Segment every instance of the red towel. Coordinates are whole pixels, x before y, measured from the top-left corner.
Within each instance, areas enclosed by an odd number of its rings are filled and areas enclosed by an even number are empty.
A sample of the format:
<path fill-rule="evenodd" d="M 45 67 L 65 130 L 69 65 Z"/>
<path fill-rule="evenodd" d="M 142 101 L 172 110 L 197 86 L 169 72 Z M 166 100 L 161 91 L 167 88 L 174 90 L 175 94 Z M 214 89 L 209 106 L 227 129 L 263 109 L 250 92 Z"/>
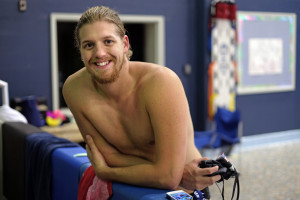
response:
<path fill-rule="evenodd" d="M 112 183 L 110 182 L 104 181 L 100 179 L 96 176 L 95 172 L 92 166 L 90 166 L 84 173 L 81 179 L 79 184 L 78 195 L 78 200 L 108 200 L 112 194 Z"/>

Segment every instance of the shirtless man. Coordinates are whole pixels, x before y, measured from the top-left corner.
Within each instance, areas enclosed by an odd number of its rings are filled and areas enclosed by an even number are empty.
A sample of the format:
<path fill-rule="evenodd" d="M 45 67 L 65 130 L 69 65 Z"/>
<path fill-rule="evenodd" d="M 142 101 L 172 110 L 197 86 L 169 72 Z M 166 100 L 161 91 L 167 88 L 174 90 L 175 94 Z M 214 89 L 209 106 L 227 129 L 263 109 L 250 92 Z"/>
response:
<path fill-rule="evenodd" d="M 221 176 L 208 177 L 204 176 L 217 171 L 219 167 L 200 169 L 198 163 L 203 159 L 194 144 L 194 132 L 187 99 L 181 82 L 177 75 L 168 68 L 154 64 L 130 61 L 131 51 L 128 37 L 125 33 L 125 29 L 116 12 L 106 7 L 93 7 L 84 13 L 79 22 L 75 31 L 75 38 L 85 67 L 69 77 L 63 86 L 63 94 L 68 106 L 73 114 L 87 146 L 88 155 L 97 176 L 104 180 L 116 181 L 135 185 L 166 189 L 184 189 L 188 191 L 196 189 L 200 190 L 219 180 Z"/>

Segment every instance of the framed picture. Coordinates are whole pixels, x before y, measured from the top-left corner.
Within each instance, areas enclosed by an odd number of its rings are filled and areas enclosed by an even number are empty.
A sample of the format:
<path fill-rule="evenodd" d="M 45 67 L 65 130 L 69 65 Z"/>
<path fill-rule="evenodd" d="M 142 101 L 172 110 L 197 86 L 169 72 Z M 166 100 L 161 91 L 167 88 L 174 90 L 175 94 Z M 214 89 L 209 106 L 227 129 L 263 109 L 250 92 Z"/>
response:
<path fill-rule="evenodd" d="M 296 14 L 292 13 L 251 12 L 238 11 L 237 14 L 237 52 L 238 82 L 237 93 L 241 95 L 246 94 L 251 94 L 275 92 L 291 91 L 295 89 L 295 81 L 296 75 L 295 71 L 296 57 Z"/>

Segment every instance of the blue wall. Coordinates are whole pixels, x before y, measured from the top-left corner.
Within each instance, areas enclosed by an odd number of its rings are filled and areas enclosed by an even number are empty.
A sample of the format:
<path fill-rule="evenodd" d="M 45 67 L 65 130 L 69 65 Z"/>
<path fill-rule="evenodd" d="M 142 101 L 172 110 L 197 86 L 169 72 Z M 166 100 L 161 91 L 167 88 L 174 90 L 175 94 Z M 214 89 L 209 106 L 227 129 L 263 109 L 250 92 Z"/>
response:
<path fill-rule="evenodd" d="M 271 132 L 276 131 L 281 131 L 295 129 L 300 129 L 300 81 L 299 83 L 300 71 L 298 68 L 299 64 L 300 52 L 296 50 L 296 90 L 292 92 L 270 93 L 271 94 L 250 95 L 238 96 L 237 101 L 237 106 L 241 109 L 244 123 L 244 131 L 245 135 Z M 259 0 L 238 0 L 237 2 L 239 11 L 252 11 L 296 13 L 298 18 L 297 21 L 297 28 L 300 28 L 299 22 L 300 10 L 300 1 L 294 0 L 267 0 L 263 1 Z M 296 49 L 298 49 L 299 45 L 300 32 L 297 31 Z"/>
<path fill-rule="evenodd" d="M 166 30 L 166 65 L 177 73 L 180 77 L 186 90 L 196 130 L 205 129 L 207 99 L 206 95 L 207 79 L 206 75 L 209 58 L 207 47 L 208 37 L 208 28 L 209 0 L 135 0 L 105 0 L 99 1 L 91 0 L 87 1 L 79 0 L 27 0 L 28 8 L 26 12 L 22 13 L 17 10 L 17 0 L 0 0 L 0 7 L 0 79 L 8 82 L 10 97 L 18 97 L 30 95 L 46 96 L 51 107 L 51 65 L 50 32 L 50 12 L 59 12 L 81 13 L 89 7 L 100 4 L 112 7 L 122 14 L 165 15 Z M 244 135 L 256 134 L 275 131 L 279 131 L 300 128 L 300 110 L 298 102 L 300 102 L 299 81 L 297 80 L 296 92 L 291 92 L 241 96 L 237 97 L 237 107 L 241 110 L 244 124 Z M 267 0 L 262 2 L 258 0 L 237 0 L 239 10 L 252 11 L 293 12 L 299 14 L 300 2 L 293 0 Z M 185 63 L 191 64 L 193 72 L 190 76 L 184 75 L 182 69 Z"/>

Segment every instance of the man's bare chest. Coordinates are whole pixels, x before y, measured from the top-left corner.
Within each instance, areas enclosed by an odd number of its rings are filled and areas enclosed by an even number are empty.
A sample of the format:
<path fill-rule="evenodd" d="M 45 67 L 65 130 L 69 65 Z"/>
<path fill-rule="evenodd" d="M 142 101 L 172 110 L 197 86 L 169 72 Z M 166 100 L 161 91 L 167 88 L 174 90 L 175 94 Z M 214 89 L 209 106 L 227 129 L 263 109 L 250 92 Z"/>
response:
<path fill-rule="evenodd" d="M 90 120 L 94 127 L 105 139 L 108 142 L 116 148 L 121 152 L 126 154 L 137 155 L 151 153 L 148 151 L 153 151 L 154 141 L 154 137 L 150 119 L 148 115 L 146 110 L 137 104 L 129 103 L 118 107 L 114 106 L 106 105 L 96 105 L 93 109 L 89 109 L 87 116 L 89 116 Z"/>

